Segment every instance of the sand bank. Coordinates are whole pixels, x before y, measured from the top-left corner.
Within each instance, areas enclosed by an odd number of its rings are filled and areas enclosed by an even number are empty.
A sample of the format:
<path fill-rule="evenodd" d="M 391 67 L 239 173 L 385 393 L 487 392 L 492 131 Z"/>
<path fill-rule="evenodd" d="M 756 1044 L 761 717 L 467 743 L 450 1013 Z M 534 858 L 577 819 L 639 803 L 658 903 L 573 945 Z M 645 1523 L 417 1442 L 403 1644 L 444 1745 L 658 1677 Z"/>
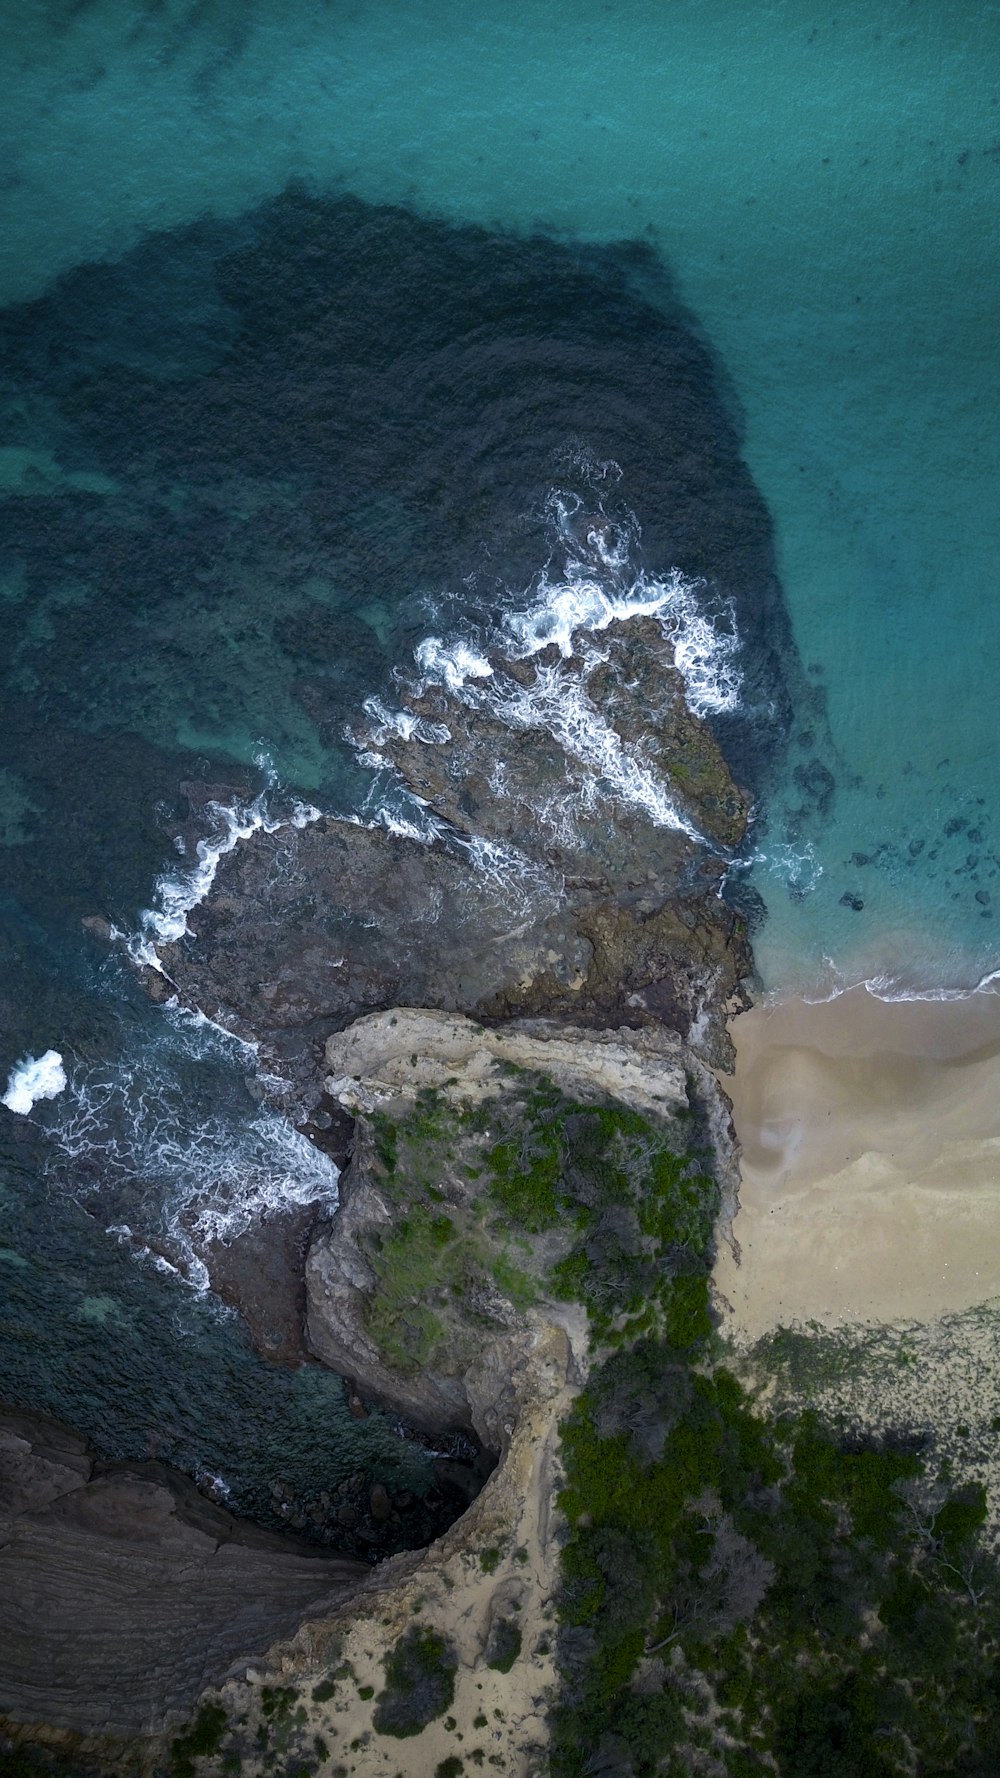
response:
<path fill-rule="evenodd" d="M 726 1081 L 743 1150 L 741 1207 L 732 1231 L 743 1253 L 740 1266 L 724 1248 L 715 1271 L 718 1289 L 731 1307 L 730 1331 L 752 1337 L 782 1324 L 907 1319 L 926 1321 L 1000 1296 L 1000 993 L 980 993 L 959 1001 L 885 1003 L 859 988 L 821 1005 L 798 1001 L 755 1008 L 732 1022 L 737 1058 L 735 1079 Z"/>

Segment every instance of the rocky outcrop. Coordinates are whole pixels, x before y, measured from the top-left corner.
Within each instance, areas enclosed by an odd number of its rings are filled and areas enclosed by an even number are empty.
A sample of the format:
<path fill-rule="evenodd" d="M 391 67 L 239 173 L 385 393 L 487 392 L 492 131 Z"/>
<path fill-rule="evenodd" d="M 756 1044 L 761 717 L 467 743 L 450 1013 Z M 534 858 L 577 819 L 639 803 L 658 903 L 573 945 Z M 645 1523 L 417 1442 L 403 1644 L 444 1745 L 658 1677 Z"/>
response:
<path fill-rule="evenodd" d="M 504 1448 L 519 1414 L 521 1401 L 535 1388 L 539 1352 L 544 1348 L 546 1365 L 552 1362 L 553 1315 L 520 1311 L 487 1275 L 478 1279 L 473 1301 L 445 1303 L 436 1280 L 429 1281 L 427 1295 L 443 1325 L 442 1337 L 426 1360 L 410 1365 L 397 1353 L 392 1363 L 379 1336 L 384 1320 L 374 1314 L 381 1284 L 379 1256 L 401 1221 L 381 1188 L 375 1140 L 366 1118 L 360 1117 L 355 1153 L 342 1182 L 342 1201 L 329 1230 L 315 1239 L 306 1260 L 307 1342 L 317 1358 L 349 1379 L 358 1392 L 398 1411 L 411 1423 L 438 1434 L 463 1430 L 474 1433 L 494 1453 Z M 472 1212 L 473 1197 L 461 1202 L 452 1177 L 446 1199 L 453 1213 Z M 555 1341 L 564 1378 L 572 1364 L 566 1338 Z"/>
<path fill-rule="evenodd" d="M 402 694 L 397 714 L 376 712 L 360 737 L 369 748 L 390 760 L 408 785 L 459 833 L 514 847 L 527 858 L 541 853 L 572 890 L 633 897 L 647 909 L 676 889 L 691 859 L 694 833 L 722 852 L 737 847 L 746 829 L 746 802 L 733 783 L 711 731 L 688 707 L 685 686 L 659 622 L 647 616 L 615 621 L 598 633 L 576 632 L 573 654 L 565 658 L 552 643 L 528 659 L 489 657 L 489 676 L 468 678 L 460 687 L 423 683 Z"/>
<path fill-rule="evenodd" d="M 560 1230 L 518 1245 L 516 1263 L 539 1286 L 530 1309 L 504 1286 L 505 1269 L 484 1262 L 481 1245 L 503 1241 L 500 1228 L 491 1224 L 483 1171 L 496 1139 L 530 1148 L 539 1083 L 571 1104 L 624 1106 L 665 1126 L 696 1123 L 714 1143 L 723 1198 L 734 1193 L 738 1173 L 725 1102 L 710 1071 L 669 1032 L 653 1028 L 597 1032 L 541 1021 L 519 1021 L 494 1031 L 466 1018 L 425 1009 L 397 1008 L 368 1017 L 328 1039 L 326 1092 L 357 1115 L 355 1150 L 341 1181 L 341 1204 L 330 1227 L 314 1237 L 306 1263 L 307 1337 L 315 1354 L 366 1392 L 426 1427 L 470 1429 L 495 1452 L 505 1448 L 539 1350 L 572 1311 L 546 1290 L 545 1273 L 567 1249 Z M 420 1287 L 412 1268 L 396 1276 L 392 1247 L 402 1228 L 412 1257 L 422 1238 L 417 1222 L 423 1209 L 414 1178 L 442 1213 L 441 1236 L 451 1255 L 466 1241 L 460 1292 L 444 1286 L 431 1264 L 423 1300 L 396 1299 Z M 419 1342 L 428 1304 L 440 1329 L 411 1363 L 406 1330 Z M 414 1120 L 422 1135 L 419 1155 L 406 1133 Z M 408 1145 L 396 1160 L 396 1129 L 403 1129 Z M 391 1313 L 379 1305 L 388 1295 Z"/>
<path fill-rule="evenodd" d="M 190 916 L 191 935 L 161 951 L 164 974 L 183 998 L 266 1043 L 301 1088 L 325 1034 L 389 1004 L 436 1007 L 499 1022 L 529 1015 L 600 1027 L 663 1025 L 721 1067 L 731 1060 L 724 1013 L 753 967 L 741 922 L 717 893 L 731 852 L 745 832 L 747 812 L 709 728 L 688 710 L 669 643 L 658 623 L 641 618 L 577 637 L 569 659 L 550 646 L 530 660 L 492 660 L 488 678 L 457 688 L 420 685 L 403 694 L 398 711 L 375 707 L 357 737 L 365 758 L 390 766 L 426 813 L 427 837 L 328 817 L 304 829 L 260 830 L 222 860 L 211 894 Z"/>
<path fill-rule="evenodd" d="M 187 1716 L 204 1688 L 221 1682 L 234 1663 L 260 1652 L 300 1623 L 305 1612 L 331 1610 L 371 1572 L 361 1563 L 319 1555 L 295 1540 L 257 1530 L 205 1499 L 191 1484 L 157 1464 L 101 1466 L 76 1434 L 39 1416 L 9 1411 L 0 1416 L 0 1715 L 88 1736 L 148 1733 Z"/>
<path fill-rule="evenodd" d="M 667 1287 L 691 1262 L 684 1222 L 646 1214 L 650 1192 L 661 1209 L 675 1187 L 702 1218 L 733 1210 L 738 1175 L 727 1104 L 712 1071 L 732 1058 L 725 1018 L 740 1005 L 752 962 L 742 923 L 720 898 L 721 882 L 748 815 L 710 730 L 689 711 L 668 636 L 656 621 L 630 620 L 525 658 L 490 658 L 485 671 L 402 687 L 395 711 L 373 703 L 355 737 L 363 759 L 382 766 L 425 829 L 421 838 L 386 814 L 371 824 L 325 817 L 306 827 L 262 828 L 222 858 L 209 897 L 191 912 L 189 935 L 162 950 L 162 985 L 260 1042 L 300 1104 L 355 1124 L 335 1217 L 311 1228 L 305 1262 L 305 1341 L 310 1352 L 372 1397 L 432 1434 L 471 1431 L 500 1462 L 470 1511 L 427 1556 L 395 1556 L 367 1581 L 356 1613 L 377 1592 L 382 1623 L 396 1623 L 404 1601 L 458 1591 L 484 1525 L 514 1568 L 467 1611 L 482 1620 L 477 1672 L 511 1632 L 516 1601 L 535 1600 L 540 1650 L 559 1546 L 551 1525 L 558 1425 L 588 1369 L 590 1330 L 663 1329 Z M 185 1537 L 209 1535 L 142 1490 L 166 1486 L 129 1472 L 119 1517 L 140 1583 L 127 1637 L 133 1668 L 120 1687 L 141 1700 L 147 1727 L 229 1667 L 232 1696 L 258 1683 L 246 1667 L 255 1647 L 271 1646 L 259 1669 L 271 1679 L 299 1671 L 350 1617 L 334 1590 L 359 1583 L 356 1566 L 282 1556 L 283 1591 L 263 1549 L 232 1556 L 223 1540 L 199 1564 L 199 1585 L 173 1609 L 171 1588 L 189 1558 Z M 236 1281 L 272 1352 L 295 1359 L 296 1273 L 264 1266 L 257 1295 Z M 169 1630 L 155 1685 L 133 1669 L 144 1644 L 143 1589 L 160 1561 Z M 243 1573 L 254 1607 L 221 1620 L 229 1569 Z M 523 1587 L 514 1540 L 523 1526 L 536 1571 Z M 100 1613 L 94 1661 L 109 1661 L 112 1641 Z M 529 1518 L 514 1475 L 533 1474 Z M 279 1272 L 284 1312 L 269 1302 Z"/>
<path fill-rule="evenodd" d="M 457 1101 L 470 1103 L 499 1095 L 509 1088 L 512 1072 L 542 1073 L 568 1095 L 619 1102 L 656 1115 L 671 1115 L 687 1105 L 688 1058 L 677 1036 L 659 1028 L 595 1031 L 543 1021 L 519 1021 L 489 1029 L 468 1018 L 423 1009 L 397 1008 L 362 1019 L 326 1040 L 326 1092 L 355 1114 L 387 1108 L 399 1100 L 413 1102 L 426 1091 L 442 1091 Z"/>

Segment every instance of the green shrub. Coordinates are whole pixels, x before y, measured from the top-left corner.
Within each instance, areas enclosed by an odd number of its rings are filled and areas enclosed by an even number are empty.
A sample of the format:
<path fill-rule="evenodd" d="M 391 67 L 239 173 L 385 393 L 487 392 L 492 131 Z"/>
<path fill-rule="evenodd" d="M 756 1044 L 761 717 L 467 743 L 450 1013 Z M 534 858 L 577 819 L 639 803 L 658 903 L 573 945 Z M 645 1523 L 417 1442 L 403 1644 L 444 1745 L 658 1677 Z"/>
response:
<path fill-rule="evenodd" d="M 190 1726 L 173 1740 L 171 1747 L 171 1770 L 175 1778 L 194 1778 L 195 1759 L 211 1757 L 218 1752 L 227 1724 L 227 1713 L 219 1701 L 204 1702 Z"/>
<path fill-rule="evenodd" d="M 433 1720 L 445 1714 L 454 1700 L 454 1675 L 458 1660 L 451 1646 L 443 1636 L 427 1628 L 413 1628 L 400 1638 L 385 1659 L 386 1686 L 377 1699 L 373 1719 L 374 1725 L 381 1734 L 404 1738 L 418 1734 Z"/>
<path fill-rule="evenodd" d="M 492 1669 L 506 1674 L 510 1672 L 521 1652 L 522 1638 L 519 1627 L 512 1619 L 502 1618 L 495 1624 L 491 1633 L 487 1653 L 487 1665 Z"/>

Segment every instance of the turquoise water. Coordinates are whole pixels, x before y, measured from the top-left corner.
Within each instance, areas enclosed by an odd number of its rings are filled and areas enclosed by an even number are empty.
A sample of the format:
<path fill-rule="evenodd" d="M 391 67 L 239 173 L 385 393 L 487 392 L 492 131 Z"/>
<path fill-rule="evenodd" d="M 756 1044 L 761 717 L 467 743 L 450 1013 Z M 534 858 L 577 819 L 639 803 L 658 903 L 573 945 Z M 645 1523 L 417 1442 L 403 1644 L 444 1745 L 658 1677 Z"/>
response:
<path fill-rule="evenodd" d="M 138 5 L 33 0 L 5 27 L 0 256 L 0 589 L 5 641 L 0 813 L 0 1078 L 25 1054 L 63 1053 L 71 1086 L 26 1123 L 4 1112 L 0 1255 L 7 1291 L 0 1393 L 49 1406 L 132 1453 L 155 1443 L 187 1467 L 225 1470 L 245 1504 L 259 1499 L 270 1456 L 243 1462 L 241 1447 L 299 1449 L 317 1382 L 271 1384 L 232 1322 L 107 1239 L 108 1223 L 163 1240 L 184 1207 L 232 1187 L 212 1154 L 246 1155 L 259 1208 L 302 1191 L 313 1164 L 256 1114 L 249 1063 L 194 1051 L 80 922 L 97 914 L 132 932 L 181 840 L 205 831 L 207 785 L 228 801 L 260 790 L 262 744 L 276 776 L 278 816 L 294 793 L 336 810 L 359 808 L 370 787 L 343 727 L 431 629 L 440 634 L 533 586 L 552 549 L 540 510 L 574 452 L 617 459 L 650 567 L 717 579 L 746 643 L 743 732 L 733 746 L 762 800 L 742 871 L 768 907 L 754 947 L 767 987 L 823 992 L 863 976 L 896 993 L 971 986 L 1000 964 L 996 668 L 1000 660 L 997 261 L 1000 106 L 997 7 L 849 3 L 826 16 L 803 4 L 510 4 L 487 11 L 431 0 L 371 8 L 208 0 Z M 339 1415 L 335 1466 L 392 1466 L 382 1429 L 362 1435 Z M 228 1425 L 204 1434 L 205 1379 L 237 1376 Z M 142 1328 L 143 1378 L 126 1402 L 127 1328 Z M 775 750 L 788 698 L 794 712 L 788 753 Z M 776 564 L 802 670 L 783 626 Z M 480 345 L 455 352 L 464 319 Z"/>
<path fill-rule="evenodd" d="M 149 233 L 205 214 L 233 217 L 295 178 L 438 215 L 605 241 L 644 235 L 661 250 L 723 364 L 746 420 L 746 457 L 776 523 L 780 568 L 803 659 L 821 667 L 840 763 L 838 797 L 799 879 L 818 884 L 803 900 L 782 893 L 788 860 L 773 833 L 756 876 L 773 916 L 757 947 L 767 982 L 781 987 L 886 971 L 913 985 L 972 982 L 996 960 L 995 926 L 974 892 L 997 893 L 995 788 L 998 530 L 995 433 L 1000 377 L 995 341 L 1000 102 L 996 6 L 852 3 L 821 12 L 803 0 L 750 9 L 740 4 L 510 5 L 481 12 L 441 1 L 339 10 L 297 0 L 277 9 L 239 4 L 56 7 L 35 2 L 9 31 L 21 62 L 3 126 L 11 141 L 2 285 L 8 298 L 37 294 L 78 261 L 118 255 Z M 942 832 L 956 818 L 985 833 L 981 848 Z M 195 747 L 221 738 L 206 719 L 189 731 Z M 845 891 L 865 900 L 863 916 L 838 905 Z M 850 866 L 883 847 L 880 865 Z"/>

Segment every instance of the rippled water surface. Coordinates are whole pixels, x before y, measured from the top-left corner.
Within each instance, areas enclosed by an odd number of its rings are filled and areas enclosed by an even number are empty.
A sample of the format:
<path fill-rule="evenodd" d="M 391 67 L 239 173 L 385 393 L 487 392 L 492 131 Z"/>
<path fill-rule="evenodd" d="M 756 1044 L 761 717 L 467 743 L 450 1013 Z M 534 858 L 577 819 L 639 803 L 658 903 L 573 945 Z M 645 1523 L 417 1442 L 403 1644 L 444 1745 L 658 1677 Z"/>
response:
<path fill-rule="evenodd" d="M 252 1057 L 148 1003 L 92 918 L 152 941 L 142 910 L 173 905 L 155 885 L 195 868 L 197 839 L 225 840 L 227 807 L 287 820 L 304 804 L 374 816 L 377 781 L 344 732 L 368 697 L 391 699 L 394 668 L 447 662 L 475 688 L 477 651 L 499 633 L 523 645 L 680 588 L 691 695 L 720 726 L 736 770 L 758 795 L 757 818 L 741 872 L 768 906 L 754 945 L 768 986 L 817 989 L 877 976 L 891 993 L 971 985 L 996 967 L 1000 873 L 996 787 L 998 615 L 996 264 L 1000 75 L 990 8 L 847 4 L 824 16 L 800 0 L 756 10 L 720 3 L 468 7 L 400 1 L 377 12 L 311 5 L 35 3 L 9 25 L 0 288 L 0 560 L 4 693 L 0 774 L 0 1074 L 55 1049 L 69 1085 L 25 1115 L 1 1110 L 0 1276 L 4 1289 L 0 1393 L 63 1413 L 121 1451 L 161 1450 L 183 1464 L 231 1473 L 251 1505 L 267 1467 L 242 1453 L 303 1438 L 320 1394 L 337 1434 L 318 1468 L 368 1461 L 333 1383 L 310 1371 L 277 1379 L 250 1355 L 237 1324 L 105 1230 L 126 1225 L 153 1239 L 199 1216 L 253 1217 L 266 1205 L 336 1190 L 320 1158 L 260 1105 Z M 574 549 L 574 514 L 599 525 L 586 558 Z M 231 1424 L 203 1412 L 223 1374 Z"/>

